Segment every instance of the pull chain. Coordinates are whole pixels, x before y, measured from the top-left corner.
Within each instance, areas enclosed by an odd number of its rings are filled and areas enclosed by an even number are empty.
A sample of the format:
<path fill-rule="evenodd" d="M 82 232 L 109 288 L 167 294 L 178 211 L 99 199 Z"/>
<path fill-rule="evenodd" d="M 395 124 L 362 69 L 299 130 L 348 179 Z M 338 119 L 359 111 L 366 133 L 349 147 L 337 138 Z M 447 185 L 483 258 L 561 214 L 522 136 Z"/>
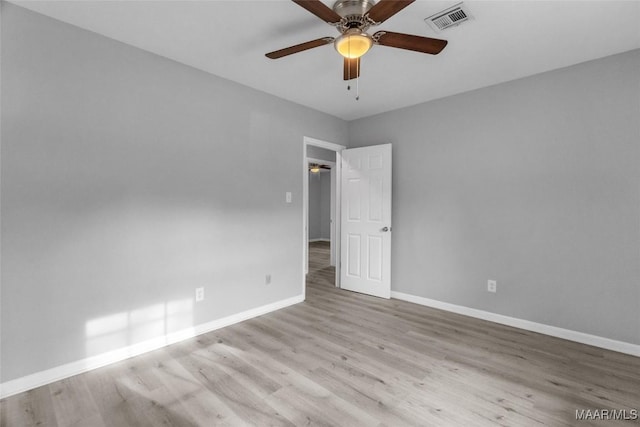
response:
<path fill-rule="evenodd" d="M 360 66 L 360 60 L 358 59 L 357 63 L 357 67 L 356 71 L 357 75 L 356 80 L 356 98 L 355 96 L 356 101 L 359 101 L 359 84 Z"/>
<path fill-rule="evenodd" d="M 350 81 L 351 79 L 351 69 L 352 61 L 351 63 L 350 43 L 348 46 L 349 57 L 346 62 L 347 66 L 347 78 L 348 82 L 347 89 L 349 92 L 351 89 Z M 356 94 L 355 98 L 357 102 L 359 99 L 359 84 L 360 66 L 360 62 L 359 58 L 356 62 Z"/>
<path fill-rule="evenodd" d="M 347 69 L 348 84 L 347 89 L 349 92 L 351 88 L 350 84 L 351 76 L 351 64 L 349 60 L 347 60 L 347 65 L 348 71 Z M 350 50 L 351 44 L 352 43 L 348 43 L 348 47 L 349 57 L 351 56 Z"/>

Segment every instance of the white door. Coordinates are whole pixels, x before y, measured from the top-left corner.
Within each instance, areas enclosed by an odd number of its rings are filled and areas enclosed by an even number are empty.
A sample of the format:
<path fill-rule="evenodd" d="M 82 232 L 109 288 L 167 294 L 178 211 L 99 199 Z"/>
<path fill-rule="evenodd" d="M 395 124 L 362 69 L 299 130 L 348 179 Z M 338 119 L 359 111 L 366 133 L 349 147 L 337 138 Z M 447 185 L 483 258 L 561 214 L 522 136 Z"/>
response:
<path fill-rule="evenodd" d="M 391 144 L 342 150 L 341 207 L 341 288 L 348 290 L 390 299 L 391 212 Z"/>

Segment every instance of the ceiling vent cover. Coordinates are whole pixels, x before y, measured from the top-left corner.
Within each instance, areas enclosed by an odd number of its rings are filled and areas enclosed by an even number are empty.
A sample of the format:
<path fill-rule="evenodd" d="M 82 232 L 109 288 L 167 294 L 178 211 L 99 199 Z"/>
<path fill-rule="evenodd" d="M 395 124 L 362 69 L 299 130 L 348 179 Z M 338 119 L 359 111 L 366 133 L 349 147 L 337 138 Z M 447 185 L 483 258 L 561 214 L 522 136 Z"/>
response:
<path fill-rule="evenodd" d="M 425 19 L 425 21 L 434 31 L 439 32 L 443 30 L 460 24 L 472 18 L 472 17 L 467 8 L 461 2 L 451 7 L 435 14 Z"/>

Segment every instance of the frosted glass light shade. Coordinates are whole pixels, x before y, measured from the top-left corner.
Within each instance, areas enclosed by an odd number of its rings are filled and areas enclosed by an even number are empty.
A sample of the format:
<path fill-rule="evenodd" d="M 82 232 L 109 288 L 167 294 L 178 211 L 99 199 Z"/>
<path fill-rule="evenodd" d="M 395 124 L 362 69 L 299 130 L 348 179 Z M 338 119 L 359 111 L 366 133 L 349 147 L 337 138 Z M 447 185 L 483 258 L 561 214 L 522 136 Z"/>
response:
<path fill-rule="evenodd" d="M 365 33 L 361 33 L 359 29 L 354 31 L 350 30 L 344 34 L 337 38 L 334 43 L 335 48 L 343 57 L 352 59 L 361 57 L 370 49 L 373 43 L 372 39 Z"/>

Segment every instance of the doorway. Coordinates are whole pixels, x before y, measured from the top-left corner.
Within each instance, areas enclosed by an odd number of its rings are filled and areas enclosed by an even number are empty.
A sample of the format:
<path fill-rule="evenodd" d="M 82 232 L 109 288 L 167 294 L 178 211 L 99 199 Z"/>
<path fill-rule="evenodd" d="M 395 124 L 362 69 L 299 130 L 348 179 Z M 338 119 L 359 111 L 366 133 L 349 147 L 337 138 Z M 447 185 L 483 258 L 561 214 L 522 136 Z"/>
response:
<path fill-rule="evenodd" d="M 333 157 L 332 161 L 316 157 L 308 157 L 308 216 L 307 220 L 308 228 L 308 243 L 323 243 L 329 250 L 329 254 L 328 265 L 335 266 L 335 253 L 336 239 L 334 226 L 335 221 L 335 153 L 325 150 L 326 154 L 324 157 Z"/>
<path fill-rule="evenodd" d="M 385 144 L 347 149 L 343 146 L 311 138 L 305 137 L 303 155 L 303 262 L 302 295 L 306 296 L 306 278 L 309 271 L 309 149 L 322 148 L 335 153 L 335 165 L 334 202 L 331 210 L 333 230 L 332 240 L 334 244 L 330 246 L 334 254 L 335 272 L 335 286 L 343 289 L 388 299 L 391 293 L 391 232 L 392 144 Z"/>
<path fill-rule="evenodd" d="M 309 257 L 308 262 L 307 285 L 312 282 L 321 286 L 335 286 L 335 249 L 337 242 L 335 238 L 334 227 L 335 216 L 333 210 L 335 203 L 335 152 L 311 146 L 307 150 L 308 172 L 308 251 Z"/>
<path fill-rule="evenodd" d="M 314 274 L 321 270 L 323 280 L 327 280 L 335 286 L 339 287 L 339 273 L 340 247 L 339 239 L 340 233 L 340 175 L 341 151 L 347 147 L 325 141 L 305 137 L 303 151 L 303 276 L 302 285 L 303 295 L 306 295 L 306 275 L 311 273 L 310 264 L 310 251 L 313 251 L 314 258 L 313 265 Z M 309 196 L 314 189 L 325 192 L 324 197 L 315 193 L 314 198 Z M 310 164 L 321 166 L 319 172 L 310 172 Z M 313 215 L 320 218 L 320 223 L 313 223 Z M 320 212 L 320 208 L 324 208 L 324 212 Z M 327 198 L 327 183 L 329 194 Z"/>

